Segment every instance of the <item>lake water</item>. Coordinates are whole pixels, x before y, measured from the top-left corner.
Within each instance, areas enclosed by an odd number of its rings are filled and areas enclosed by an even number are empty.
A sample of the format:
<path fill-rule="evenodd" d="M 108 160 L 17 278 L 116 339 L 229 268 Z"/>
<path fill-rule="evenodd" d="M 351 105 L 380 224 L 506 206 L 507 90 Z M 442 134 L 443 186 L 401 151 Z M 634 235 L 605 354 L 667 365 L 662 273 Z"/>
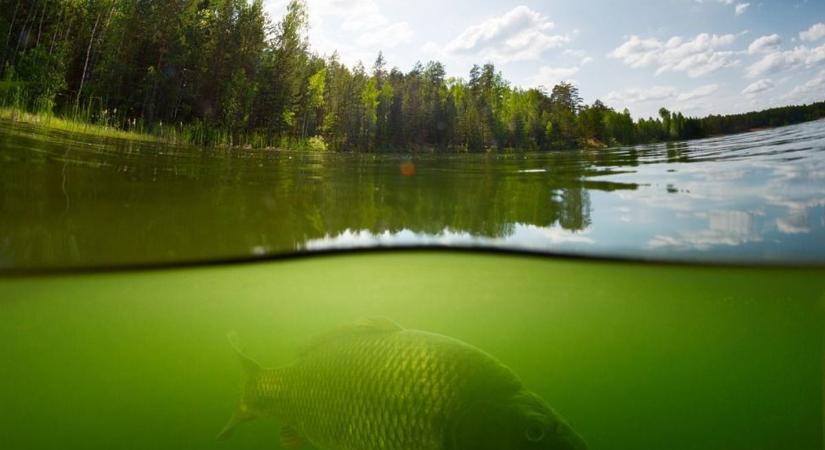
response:
<path fill-rule="evenodd" d="M 91 267 L 222 260 L 307 251 L 378 246 L 476 246 L 639 259 L 764 263 L 825 263 L 825 121 L 796 126 L 700 141 L 614 149 L 534 154 L 433 155 L 313 154 L 269 151 L 227 151 L 101 140 L 44 131 L 3 122 L 0 127 L 0 269 Z"/>
<path fill-rule="evenodd" d="M 514 371 L 528 388 L 545 399 L 588 442 L 590 450 L 822 450 L 825 433 L 823 414 L 825 367 L 825 270 L 713 268 L 604 263 L 439 251 L 316 257 L 290 261 L 193 269 L 0 279 L 0 445 L 3 449 L 164 450 L 278 450 L 280 420 L 263 419 L 242 425 L 230 440 L 219 442 L 214 439 L 237 406 L 242 387 L 242 369 L 225 336 L 234 330 L 248 354 L 270 368 L 295 362 L 297 349 L 314 336 L 365 317 L 387 317 L 406 327 L 447 335 L 484 349 Z M 343 389 L 335 394 L 355 404 L 360 398 L 356 391 Z"/>
<path fill-rule="evenodd" d="M 99 141 L 2 123 L 0 145 L 0 450 L 280 450 L 279 431 L 286 423 L 310 438 L 319 427 L 293 416 L 260 419 L 241 425 L 227 442 L 214 438 L 236 409 L 244 387 L 242 367 L 226 336 L 234 333 L 246 353 L 268 368 L 300 362 L 299 349 L 318 335 L 365 318 L 388 318 L 407 328 L 441 334 L 478 347 L 512 370 L 529 390 L 548 402 L 594 450 L 822 450 L 825 446 L 825 194 L 825 124 L 819 123 L 697 142 L 604 151 L 492 155 L 353 155 L 223 151 Z M 371 438 L 376 444 L 354 448 L 329 446 L 318 450 L 480 450 L 473 446 L 391 446 L 381 436 L 413 436 L 413 443 L 430 442 L 413 432 L 420 424 L 444 429 L 455 417 L 426 421 L 393 378 L 372 380 L 362 367 L 339 357 L 340 376 L 307 375 L 302 381 L 311 387 L 293 393 L 306 401 L 326 394 L 338 400 L 313 408 L 335 418 L 342 429 Z M 434 245 L 430 250 L 354 253 L 267 260 L 267 255 L 375 245 Z M 432 359 L 400 358 L 383 373 L 401 374 Z M 237 258 L 246 262 L 209 266 L 173 267 L 152 265 Z M 415 387 L 431 394 L 452 392 L 426 375 Z M 475 246 L 530 250 L 533 256 L 469 251 Z M 469 412 L 490 400 L 483 382 L 479 394 L 467 398 Z M 496 424 L 469 427 L 498 437 L 509 430 Z M 617 260 L 558 258 L 557 253 L 621 257 Z M 491 450 L 561 450 L 551 446 L 511 445 Z M 125 266 L 127 271 L 62 271 L 64 269 Z"/>

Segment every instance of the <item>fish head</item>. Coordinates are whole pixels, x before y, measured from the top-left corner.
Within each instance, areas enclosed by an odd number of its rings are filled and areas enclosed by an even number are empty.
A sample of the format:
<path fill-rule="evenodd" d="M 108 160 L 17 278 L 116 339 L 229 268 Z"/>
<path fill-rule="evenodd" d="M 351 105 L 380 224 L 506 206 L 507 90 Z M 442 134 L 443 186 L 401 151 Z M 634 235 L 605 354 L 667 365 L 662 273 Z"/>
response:
<path fill-rule="evenodd" d="M 512 438 L 520 443 L 514 447 L 521 450 L 586 450 L 587 446 L 583 438 L 554 410 L 540 397 L 533 393 L 524 391 L 517 394 L 510 399 L 509 409 L 511 413 L 510 418 L 511 422 Z"/>
<path fill-rule="evenodd" d="M 582 437 L 557 413 L 542 399 L 532 393 L 523 390 L 515 395 L 496 400 L 482 400 L 465 409 L 455 423 L 447 447 L 452 450 L 587 450 L 587 445 Z"/>

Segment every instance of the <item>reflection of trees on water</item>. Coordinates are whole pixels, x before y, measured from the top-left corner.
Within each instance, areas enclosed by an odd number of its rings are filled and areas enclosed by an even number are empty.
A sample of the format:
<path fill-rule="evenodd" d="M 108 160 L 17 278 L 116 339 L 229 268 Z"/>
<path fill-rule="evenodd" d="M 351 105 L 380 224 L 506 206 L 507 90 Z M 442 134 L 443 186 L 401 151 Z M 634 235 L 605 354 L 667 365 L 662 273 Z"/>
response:
<path fill-rule="evenodd" d="M 688 154 L 689 148 L 688 144 L 683 142 L 677 143 L 666 143 L 667 159 L 667 163 L 685 163 L 690 162 L 689 153 Z"/>
<path fill-rule="evenodd" d="M 502 238 L 511 235 L 516 224 L 580 231 L 591 226 L 589 190 L 632 189 L 636 186 L 604 182 L 594 178 L 594 164 L 575 154 L 560 154 L 535 160 L 520 155 L 480 157 L 416 158 L 417 176 L 404 178 L 399 171 L 401 158 L 343 155 L 311 155 L 268 153 L 175 151 L 168 148 L 133 148 L 128 154 L 88 147 L 73 147 L 64 171 L 63 157 L 67 143 L 58 144 L 29 138 L 21 145 L 43 149 L 42 153 L 25 152 L 19 164 L 7 164 L 0 168 L 0 208 L 6 218 L 0 226 L 3 235 L 13 237 L 2 242 L 3 264 L 30 265 L 105 264 L 200 259 L 247 255 L 259 251 L 288 252 L 301 247 L 308 241 L 353 230 L 366 230 L 375 234 L 406 230 L 434 236 L 447 230 L 484 238 Z M 66 212 L 66 194 L 71 198 L 71 208 Z"/>

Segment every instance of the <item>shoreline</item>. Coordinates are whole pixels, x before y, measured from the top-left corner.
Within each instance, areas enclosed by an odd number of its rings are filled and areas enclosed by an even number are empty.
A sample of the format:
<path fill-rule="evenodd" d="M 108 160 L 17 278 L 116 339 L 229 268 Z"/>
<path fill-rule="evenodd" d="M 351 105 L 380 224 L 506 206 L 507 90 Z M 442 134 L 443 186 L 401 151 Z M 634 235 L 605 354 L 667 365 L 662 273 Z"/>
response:
<path fill-rule="evenodd" d="M 110 127 L 69 119 L 62 118 L 57 116 L 44 114 L 32 113 L 13 108 L 4 107 L 0 107 L 0 119 L 6 120 L 15 123 L 20 123 L 57 131 L 63 131 L 71 133 L 108 138 L 113 138 L 147 142 L 172 143 L 155 135 L 130 131 L 125 131 Z"/>
<path fill-rule="evenodd" d="M 558 151 L 594 151 L 627 146 L 622 144 L 612 145 L 592 138 L 574 147 L 545 150 L 506 148 L 486 148 L 482 151 L 472 152 L 465 148 L 457 147 L 438 148 L 424 145 L 412 145 L 402 149 L 392 148 L 361 150 L 354 149 L 328 150 L 325 142 L 322 148 L 314 147 L 312 138 L 299 142 L 290 142 L 286 139 L 281 139 L 281 146 L 265 145 L 257 146 L 250 143 L 255 141 L 262 142 L 260 135 L 245 136 L 244 143 L 232 144 L 222 142 L 209 145 L 190 141 L 185 137 L 187 129 L 168 128 L 174 135 L 136 131 L 128 131 L 109 126 L 96 124 L 74 119 L 65 118 L 51 114 L 29 112 L 12 107 L 0 106 L 0 119 L 15 124 L 23 124 L 51 131 L 57 131 L 95 137 L 171 145 L 184 145 L 207 149 L 273 151 L 283 151 L 313 153 L 419 154 L 417 153 L 433 154 L 498 153 Z M 693 139 L 639 143 L 630 146 L 661 144 L 684 142 L 771 130 L 790 125 L 759 127 L 725 134 L 716 134 Z M 799 123 L 813 122 L 824 119 L 819 118 Z"/>

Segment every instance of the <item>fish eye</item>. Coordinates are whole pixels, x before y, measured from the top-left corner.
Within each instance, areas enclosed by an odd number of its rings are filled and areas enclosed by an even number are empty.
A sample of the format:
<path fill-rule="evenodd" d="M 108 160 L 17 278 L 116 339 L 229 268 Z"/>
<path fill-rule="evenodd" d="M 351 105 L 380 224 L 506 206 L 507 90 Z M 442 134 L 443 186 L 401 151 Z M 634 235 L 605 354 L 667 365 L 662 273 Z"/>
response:
<path fill-rule="evenodd" d="M 544 439 L 545 435 L 544 427 L 539 424 L 532 424 L 526 429 L 525 434 L 527 439 L 532 442 L 538 442 Z"/>

